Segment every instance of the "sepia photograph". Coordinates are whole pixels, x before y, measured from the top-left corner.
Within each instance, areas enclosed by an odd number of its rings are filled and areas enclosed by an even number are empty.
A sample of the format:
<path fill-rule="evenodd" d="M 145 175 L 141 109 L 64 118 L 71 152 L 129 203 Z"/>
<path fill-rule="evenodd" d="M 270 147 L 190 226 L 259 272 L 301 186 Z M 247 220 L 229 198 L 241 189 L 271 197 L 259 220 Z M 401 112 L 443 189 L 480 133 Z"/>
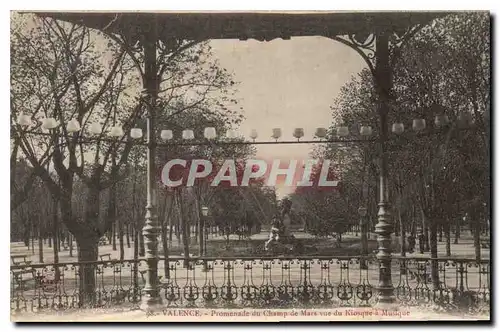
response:
<path fill-rule="evenodd" d="M 491 12 L 483 11 L 44 11 L 10 11 L 10 320 L 14 322 L 267 322 L 490 321 L 491 291 L 491 72 Z"/>

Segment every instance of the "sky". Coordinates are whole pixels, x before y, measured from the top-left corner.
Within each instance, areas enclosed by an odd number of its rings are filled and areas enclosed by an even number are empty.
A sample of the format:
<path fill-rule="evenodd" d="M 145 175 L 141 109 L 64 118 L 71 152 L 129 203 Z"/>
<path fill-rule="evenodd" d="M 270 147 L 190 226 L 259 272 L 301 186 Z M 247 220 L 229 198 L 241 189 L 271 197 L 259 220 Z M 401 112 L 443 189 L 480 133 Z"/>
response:
<path fill-rule="evenodd" d="M 262 42 L 250 39 L 246 41 L 232 40 L 210 40 L 213 53 L 222 67 L 233 73 L 234 79 L 238 83 L 237 99 L 245 117 L 238 131 L 248 139 L 251 129 L 257 129 L 259 136 L 258 140 L 271 140 L 272 128 L 281 128 L 283 135 L 282 140 L 295 140 L 292 135 L 294 128 L 304 128 L 305 135 L 303 139 L 312 139 L 317 127 L 329 127 L 332 120 L 331 106 L 338 95 L 342 86 L 366 66 L 361 57 L 349 47 L 324 37 L 296 37 L 289 40 L 276 39 L 268 42 Z M 274 160 L 281 159 L 282 168 L 286 167 L 290 159 L 302 161 L 308 158 L 313 146 L 308 144 L 286 145 L 256 145 L 258 159 L 265 159 L 270 166 Z M 281 186 L 278 180 L 277 193 L 280 198 L 294 191 L 294 187 Z"/>
<path fill-rule="evenodd" d="M 235 80 L 239 83 L 237 96 L 244 111 L 245 118 L 238 131 L 247 138 L 252 129 L 256 129 L 259 135 L 258 140 L 271 140 L 272 128 L 282 128 L 283 140 L 294 140 L 292 134 L 295 127 L 304 128 L 305 134 L 304 139 L 312 139 L 316 127 L 329 127 L 332 120 L 331 106 L 338 95 L 342 86 L 366 66 L 361 57 L 351 48 L 324 37 L 301 37 L 288 40 L 276 39 L 270 42 L 227 40 L 214 40 L 210 42 L 213 49 L 214 56 L 218 58 L 221 66 L 234 73 Z M 278 159 L 286 161 L 291 159 L 306 160 L 313 147 L 308 144 L 298 144 L 296 145 L 257 145 L 257 157 L 268 161 Z M 292 187 L 279 187 L 276 192 L 281 197 L 294 191 Z"/>

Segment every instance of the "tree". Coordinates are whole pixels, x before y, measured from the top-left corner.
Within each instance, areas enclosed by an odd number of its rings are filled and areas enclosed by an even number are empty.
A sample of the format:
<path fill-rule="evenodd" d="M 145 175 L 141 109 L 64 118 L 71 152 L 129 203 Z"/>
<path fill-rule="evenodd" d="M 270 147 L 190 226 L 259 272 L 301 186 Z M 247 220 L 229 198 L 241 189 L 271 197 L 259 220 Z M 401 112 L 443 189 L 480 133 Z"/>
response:
<path fill-rule="evenodd" d="M 313 185 L 309 186 L 298 187 L 291 197 L 294 209 L 298 215 L 306 221 L 306 227 L 308 232 L 316 236 L 332 236 L 336 235 L 341 242 L 342 233 L 345 233 L 352 224 L 352 204 L 345 182 L 340 183 L 335 187 L 322 187 L 319 181 L 324 163 L 320 162 L 313 167 L 310 178 Z M 340 178 L 338 165 L 329 165 L 327 176 L 327 180 L 332 181 L 341 179 Z"/>
<path fill-rule="evenodd" d="M 76 239 L 78 246 L 78 261 L 97 261 L 98 239 L 109 230 L 116 221 L 116 184 L 128 175 L 128 156 L 132 148 L 132 142 L 126 139 L 129 128 L 145 126 L 142 120 L 144 106 L 138 92 L 143 71 L 135 71 L 141 62 L 139 57 L 113 38 L 77 25 L 62 23 L 54 20 L 33 18 L 33 27 L 26 30 L 12 30 L 12 71 L 11 82 L 13 139 L 18 141 L 23 155 L 59 201 L 63 222 Z M 160 58 L 159 74 L 161 78 L 160 106 L 161 116 L 168 114 L 167 120 L 189 110 L 200 112 L 210 108 L 213 114 L 223 112 L 231 114 L 227 107 L 232 101 L 228 99 L 228 92 L 233 83 L 228 73 L 211 60 L 206 44 L 180 41 L 172 44 L 162 44 Z M 21 112 L 28 114 L 35 120 L 40 116 L 56 118 L 60 125 L 45 135 L 38 120 L 28 132 L 14 121 Z M 85 186 L 85 217 L 80 220 L 74 216 L 71 204 L 76 174 Z M 91 264 L 83 266 L 80 281 L 83 302 L 93 301 L 95 278 Z M 107 218 L 100 218 L 100 211 L 102 191 L 109 187 Z M 124 136 L 114 139 L 107 139 L 104 134 L 117 124 L 124 128 Z M 44 159 L 52 159 L 59 181 L 54 181 L 44 167 Z M 99 121 L 104 132 L 90 140 L 89 126 Z M 66 126 L 71 119 L 75 119 L 81 124 L 82 130 L 75 133 L 68 133 Z M 106 51 L 102 52 L 103 43 L 107 45 Z"/>
<path fill-rule="evenodd" d="M 447 239 L 447 255 L 451 254 L 450 245 L 450 222 L 455 219 L 458 225 L 458 211 L 472 212 L 475 228 L 476 258 L 480 255 L 479 240 L 479 212 L 489 200 L 489 56 L 489 19 L 487 14 L 463 13 L 438 19 L 415 35 L 404 48 L 395 66 L 394 85 L 389 116 L 390 123 L 404 123 L 407 131 L 411 131 L 412 119 L 425 119 L 428 131 L 418 134 L 393 135 L 388 142 L 391 202 L 396 202 L 393 215 L 399 220 L 399 231 L 404 245 L 404 235 L 407 230 L 413 233 L 418 228 L 428 240 L 431 257 L 437 257 L 437 233 L 444 228 Z M 373 111 L 377 106 L 371 74 L 365 70 L 343 87 L 332 108 L 334 112 L 333 123 L 348 125 L 355 136 L 361 124 L 372 125 L 375 136 L 379 131 L 378 114 Z M 374 177 L 378 174 L 378 151 L 368 144 L 351 144 L 350 158 L 344 167 L 357 174 L 357 178 Z M 319 156 L 338 159 L 334 152 L 338 150 L 336 144 L 331 144 L 319 151 Z M 438 127 L 434 124 L 436 114 L 442 118 L 445 114 L 452 124 Z M 364 169 L 357 166 L 364 160 L 371 175 L 366 174 Z M 432 270 L 434 284 L 438 285 L 436 265 Z M 408 219 L 419 220 L 414 226 L 409 223 Z M 442 197 L 441 192 L 451 192 L 447 197 Z M 472 128 L 468 119 L 474 120 Z"/>

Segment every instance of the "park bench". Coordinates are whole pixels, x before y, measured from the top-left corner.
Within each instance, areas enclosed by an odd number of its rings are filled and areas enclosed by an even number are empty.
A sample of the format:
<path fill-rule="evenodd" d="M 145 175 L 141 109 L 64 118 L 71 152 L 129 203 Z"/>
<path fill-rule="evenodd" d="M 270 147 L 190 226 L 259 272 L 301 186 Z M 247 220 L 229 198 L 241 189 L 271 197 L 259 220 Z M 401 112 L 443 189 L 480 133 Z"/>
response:
<path fill-rule="evenodd" d="M 43 276 L 39 276 L 34 268 L 29 268 L 27 269 L 23 268 L 21 269 L 12 271 L 13 279 L 14 282 L 16 286 L 15 288 L 19 290 L 26 290 L 27 288 L 27 283 L 33 281 L 35 282 L 35 286 L 39 286 L 40 285 L 43 278 Z"/>
<path fill-rule="evenodd" d="M 105 261 L 105 259 L 103 258 L 107 257 L 106 261 L 112 260 L 111 259 L 111 255 L 109 254 L 103 254 L 99 255 L 101 261 Z"/>
<path fill-rule="evenodd" d="M 98 245 L 100 246 L 108 244 L 107 243 L 107 238 L 105 237 L 101 237 L 99 240 L 99 241 Z"/>
<path fill-rule="evenodd" d="M 427 283 L 432 282 L 432 279 L 430 275 L 430 272 L 425 269 L 424 270 L 418 269 L 416 271 L 413 269 L 408 268 L 405 270 L 407 270 L 412 278 L 412 279 L 416 279 L 418 281 L 422 283 Z"/>
<path fill-rule="evenodd" d="M 11 257 L 12 265 L 16 266 L 23 265 L 30 265 L 31 263 L 31 261 L 26 258 L 29 256 L 25 255 L 11 255 Z"/>

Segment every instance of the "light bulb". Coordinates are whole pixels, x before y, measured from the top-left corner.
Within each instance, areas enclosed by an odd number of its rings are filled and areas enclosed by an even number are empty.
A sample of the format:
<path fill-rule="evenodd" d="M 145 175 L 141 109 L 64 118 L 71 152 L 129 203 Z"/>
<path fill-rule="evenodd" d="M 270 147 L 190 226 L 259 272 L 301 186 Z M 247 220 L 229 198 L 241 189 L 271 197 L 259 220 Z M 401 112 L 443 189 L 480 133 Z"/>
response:
<path fill-rule="evenodd" d="M 208 216 L 209 208 L 205 206 L 204 206 L 200 209 L 202 210 L 202 214 L 204 217 Z"/>
<path fill-rule="evenodd" d="M 214 139 L 218 136 L 216 134 L 216 129 L 213 127 L 208 127 L 204 129 L 204 137 L 207 139 Z"/>
<path fill-rule="evenodd" d="M 230 139 L 234 139 L 237 138 L 237 134 L 235 130 L 229 129 L 226 133 L 226 137 Z"/>
<path fill-rule="evenodd" d="M 392 126 L 392 132 L 396 134 L 402 134 L 404 131 L 404 124 L 402 123 L 394 123 Z"/>
<path fill-rule="evenodd" d="M 191 140 L 194 139 L 194 134 L 193 130 L 187 129 L 185 130 L 183 130 L 182 134 L 182 138 L 187 140 Z"/>
<path fill-rule="evenodd" d="M 372 134 L 372 127 L 370 126 L 361 126 L 360 130 L 360 134 L 363 136 L 371 136 Z"/>
<path fill-rule="evenodd" d="M 143 134 L 143 133 L 141 128 L 132 128 L 130 131 L 130 137 L 134 139 L 138 139 L 142 138 Z"/>
<path fill-rule="evenodd" d="M 161 133 L 161 138 L 166 141 L 167 140 L 171 140 L 173 138 L 173 134 L 172 130 L 162 130 Z"/>
<path fill-rule="evenodd" d="M 56 128 L 58 126 L 58 122 L 53 118 L 46 118 L 42 120 L 42 128 L 47 130 Z"/>
<path fill-rule="evenodd" d="M 17 123 L 21 126 L 25 127 L 31 125 L 31 120 L 30 116 L 27 115 L 22 112 L 21 112 L 18 117 L 17 119 Z"/>
<path fill-rule="evenodd" d="M 449 122 L 448 116 L 446 115 L 436 115 L 435 118 L 435 123 L 436 127 L 441 127 L 447 125 Z"/>
<path fill-rule="evenodd" d="M 258 139 L 258 134 L 256 129 L 252 129 L 250 135 L 250 139 L 251 137 L 254 141 L 257 137 Z"/>
<path fill-rule="evenodd" d="M 67 131 L 71 133 L 79 131 L 81 128 L 79 123 L 77 119 L 72 119 L 68 122 L 67 127 Z"/>
<path fill-rule="evenodd" d="M 337 135 L 343 137 L 348 136 L 349 134 L 349 130 L 347 126 L 341 126 L 337 128 Z"/>
<path fill-rule="evenodd" d="M 98 135 L 102 133 L 102 126 L 98 123 L 92 123 L 89 128 L 90 133 L 94 135 Z"/>
<path fill-rule="evenodd" d="M 123 130 L 121 126 L 116 126 L 112 127 L 109 133 L 110 136 L 115 137 L 120 137 L 124 135 L 124 134 Z"/>
<path fill-rule="evenodd" d="M 327 129 L 325 128 L 323 128 L 319 127 L 321 128 L 316 128 L 315 135 L 316 137 L 321 138 L 325 138 L 327 135 Z"/>
<path fill-rule="evenodd" d="M 415 119 L 413 120 L 413 124 L 412 126 L 413 130 L 417 131 L 421 131 L 425 129 L 426 128 L 426 124 L 425 119 Z"/>
<path fill-rule="evenodd" d="M 304 135 L 304 129 L 302 128 L 295 128 L 293 134 L 294 137 L 298 139 L 302 138 Z"/>
<path fill-rule="evenodd" d="M 272 138 L 276 139 L 276 140 L 280 138 L 282 134 L 281 129 L 279 128 L 273 128 L 272 131 Z"/>

